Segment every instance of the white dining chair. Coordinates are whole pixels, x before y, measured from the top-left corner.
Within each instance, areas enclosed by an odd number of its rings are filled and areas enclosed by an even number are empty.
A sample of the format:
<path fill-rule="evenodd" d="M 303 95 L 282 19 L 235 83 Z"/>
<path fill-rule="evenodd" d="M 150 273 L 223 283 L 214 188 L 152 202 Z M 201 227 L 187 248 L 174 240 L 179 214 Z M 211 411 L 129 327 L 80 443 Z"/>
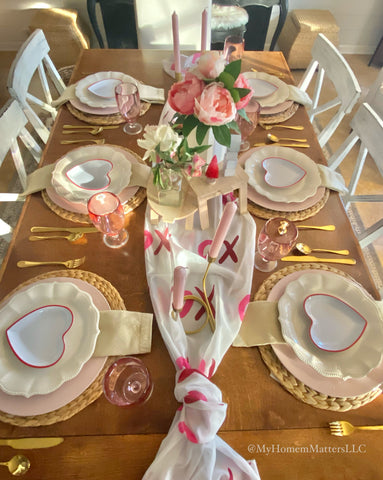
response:
<path fill-rule="evenodd" d="M 43 122 L 38 113 L 47 112 L 49 121 L 54 120 L 57 113 L 56 109 L 51 105 L 52 101 L 52 92 L 56 98 L 64 92 L 65 85 L 52 61 L 49 56 L 50 48 L 43 32 L 41 29 L 36 29 L 20 48 L 11 66 L 8 78 L 7 87 L 11 97 L 17 100 L 20 104 L 28 119 L 45 144 L 49 136 L 49 129 Z"/>
<path fill-rule="evenodd" d="M 334 108 L 334 114 L 318 135 L 318 141 L 322 148 L 326 145 L 346 114 L 350 113 L 361 94 L 361 89 L 355 75 L 347 62 L 338 50 L 321 32 L 317 37 L 311 51 L 312 59 L 303 76 L 298 86 L 305 92 L 313 80 L 315 72 L 318 70 L 316 77 L 314 89 L 312 97 L 312 106 L 308 112 L 310 120 L 313 124 L 315 118 L 320 114 Z M 325 78 L 331 81 L 336 90 L 335 97 L 326 103 L 320 104 L 321 94 L 323 84 Z"/>
<path fill-rule="evenodd" d="M 356 188 L 362 173 L 367 155 L 370 155 L 375 162 L 379 170 L 383 172 L 383 121 L 380 117 L 369 104 L 363 103 L 358 109 L 350 123 L 352 129 L 351 133 L 335 153 L 329 158 L 328 163 L 329 167 L 334 170 L 341 164 L 356 143 L 360 142 L 359 150 L 357 158 L 348 187 L 348 193 L 341 197 L 346 211 L 351 203 L 360 202 L 374 202 L 378 204 L 377 206 L 383 213 L 383 194 L 370 194 L 366 192 L 361 195 L 355 195 Z M 376 223 L 357 235 L 358 240 L 362 248 L 366 247 L 383 234 L 383 217 Z"/>
<path fill-rule="evenodd" d="M 41 157 L 42 151 L 39 145 L 26 128 L 28 121 L 20 106 L 16 100 L 9 100 L 5 106 L 0 111 L 0 167 L 9 154 L 12 159 L 23 190 L 27 184 L 27 175 L 23 155 L 20 149 L 22 144 L 32 156 L 37 164 Z M 9 202 L 22 201 L 25 199 L 17 193 L 0 193 L 0 202 Z M 0 219 L 0 234 L 9 240 L 11 236 L 12 228 L 4 220 Z"/>
<path fill-rule="evenodd" d="M 379 116 L 383 119 L 383 68 L 381 68 L 378 74 L 376 79 L 373 83 L 369 89 L 364 101 L 370 105 L 371 105 L 373 109 L 377 112 Z"/>
<path fill-rule="evenodd" d="M 206 7 L 208 14 L 208 32 L 207 44 L 210 45 L 211 4 L 211 0 L 196 0 L 185 2 L 181 2 L 178 0 L 168 0 L 165 2 L 153 2 L 153 0 L 135 0 L 136 24 L 137 30 L 138 46 L 142 49 L 162 49 L 173 50 L 172 23 L 172 14 L 175 10 L 178 16 L 179 26 L 179 38 L 181 50 L 201 50 L 201 35 L 202 13 Z"/>

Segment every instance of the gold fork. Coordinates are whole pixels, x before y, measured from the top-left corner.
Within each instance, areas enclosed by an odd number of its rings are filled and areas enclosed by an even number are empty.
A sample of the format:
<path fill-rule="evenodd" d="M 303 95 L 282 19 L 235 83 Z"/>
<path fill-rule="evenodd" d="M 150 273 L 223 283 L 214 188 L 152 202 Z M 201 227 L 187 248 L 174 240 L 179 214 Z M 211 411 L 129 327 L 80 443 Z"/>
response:
<path fill-rule="evenodd" d="M 77 130 L 79 129 L 73 130 L 67 130 L 67 129 L 62 131 L 62 134 L 79 134 L 77 133 L 83 134 L 87 134 L 96 135 L 100 134 L 103 130 L 103 127 L 97 127 L 93 128 L 85 130 Z"/>
<path fill-rule="evenodd" d="M 102 126 L 98 127 L 93 125 L 86 125 L 88 126 L 81 125 L 83 126 L 75 125 L 71 125 L 65 124 L 64 126 L 63 124 L 63 129 L 90 129 L 99 128 L 103 130 L 108 129 L 118 129 L 119 127 L 119 125 L 106 126 Z"/>
<path fill-rule="evenodd" d="M 383 430 L 383 425 L 367 426 L 355 426 L 350 423 L 346 421 L 335 421 L 329 423 L 330 429 L 332 435 L 341 436 L 348 436 L 352 434 L 356 429 L 361 430 Z"/>
<path fill-rule="evenodd" d="M 92 142 L 98 144 L 103 144 L 105 143 L 105 139 L 81 139 L 77 140 L 62 140 L 60 143 L 64 145 L 65 144 L 73 144 L 85 142 Z"/>
<path fill-rule="evenodd" d="M 64 261 L 48 261 L 44 262 L 28 261 L 21 261 L 17 262 L 17 266 L 20 268 L 43 265 L 63 265 L 67 268 L 76 268 L 84 263 L 86 257 L 84 256 L 85 257 Z"/>
<path fill-rule="evenodd" d="M 66 239 L 71 242 L 75 241 L 81 238 L 85 234 L 81 233 L 71 233 L 68 235 L 63 235 L 43 236 L 30 236 L 29 239 L 31 241 L 35 241 L 49 239 Z"/>
<path fill-rule="evenodd" d="M 282 125 L 278 124 L 268 125 L 261 123 L 258 124 L 265 130 L 270 130 L 273 128 L 284 128 L 294 130 L 304 130 L 304 127 L 302 126 Z"/>

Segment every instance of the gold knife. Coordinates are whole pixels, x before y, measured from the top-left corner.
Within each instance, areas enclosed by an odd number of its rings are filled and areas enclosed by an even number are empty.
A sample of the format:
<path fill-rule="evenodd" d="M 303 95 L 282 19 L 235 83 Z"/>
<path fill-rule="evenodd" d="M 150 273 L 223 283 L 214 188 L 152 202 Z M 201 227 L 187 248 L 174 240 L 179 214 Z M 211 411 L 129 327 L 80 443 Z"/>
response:
<path fill-rule="evenodd" d="M 253 144 L 253 147 L 270 146 L 279 146 L 297 148 L 309 148 L 310 146 L 309 144 L 305 143 L 270 143 L 260 142 L 262 143 L 257 143 Z"/>
<path fill-rule="evenodd" d="M 49 438 L 30 438 L 8 439 L 0 439 L 0 446 L 7 446 L 11 447 L 15 449 L 28 449 L 43 448 L 47 448 L 55 446 L 61 444 L 65 439 L 61 437 L 51 437 Z"/>
<path fill-rule="evenodd" d="M 35 226 L 31 228 L 31 232 L 56 232 L 60 231 L 60 232 L 64 231 L 74 233 L 92 233 L 99 232 L 99 230 L 95 227 L 49 227 Z"/>
<path fill-rule="evenodd" d="M 62 127 L 65 129 L 92 129 L 97 128 L 97 125 L 80 126 L 76 125 L 67 125 L 67 124 Z M 112 126 L 102 126 L 103 130 L 106 129 L 115 129 L 119 128 L 119 125 L 114 125 Z"/>
<path fill-rule="evenodd" d="M 354 265 L 356 264 L 356 260 L 351 258 L 344 259 L 326 258 L 321 258 L 313 256 L 287 256 L 281 258 L 282 261 L 286 261 L 307 262 L 317 262 L 332 263 L 343 264 Z"/>

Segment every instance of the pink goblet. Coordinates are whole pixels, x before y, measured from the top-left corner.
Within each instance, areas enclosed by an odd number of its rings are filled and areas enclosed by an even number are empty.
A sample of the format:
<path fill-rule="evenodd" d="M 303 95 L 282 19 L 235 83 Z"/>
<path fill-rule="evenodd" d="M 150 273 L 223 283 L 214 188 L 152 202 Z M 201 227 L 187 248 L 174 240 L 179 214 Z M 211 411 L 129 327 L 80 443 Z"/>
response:
<path fill-rule="evenodd" d="M 123 129 L 125 133 L 132 135 L 140 133 L 142 130 L 142 126 L 136 121 L 140 113 L 140 99 L 137 86 L 133 83 L 127 83 L 121 83 L 115 87 L 115 96 L 118 108 L 121 115 L 127 122 Z"/>
<path fill-rule="evenodd" d="M 107 371 L 104 377 L 103 384 L 103 389 L 105 396 L 110 403 L 123 407 L 128 407 L 144 403 L 149 399 L 153 390 L 153 384 L 150 373 L 144 363 L 140 359 L 130 356 L 119 359 L 112 364 Z"/>
<path fill-rule="evenodd" d="M 101 192 L 92 196 L 88 201 L 87 207 L 90 218 L 95 226 L 104 234 L 103 239 L 104 243 L 109 247 L 114 248 L 119 248 L 126 244 L 129 236 L 124 226 L 125 222 L 125 217 L 123 207 L 118 197 L 114 194 L 110 192 Z"/>
<path fill-rule="evenodd" d="M 236 121 L 239 127 L 241 134 L 241 140 L 240 151 L 245 151 L 249 149 L 250 145 L 247 139 L 254 131 L 257 126 L 259 120 L 260 110 L 261 108 L 259 103 L 258 103 L 253 96 L 248 103 L 244 108 L 249 121 L 244 118 L 238 114 Z"/>
<path fill-rule="evenodd" d="M 257 251 L 255 255 L 255 268 L 261 271 L 268 272 L 274 270 L 277 265 L 277 260 L 288 254 L 293 247 L 298 236 L 298 230 L 294 223 L 281 217 L 276 217 L 268 220 L 263 227 L 258 237 L 257 246 Z"/>

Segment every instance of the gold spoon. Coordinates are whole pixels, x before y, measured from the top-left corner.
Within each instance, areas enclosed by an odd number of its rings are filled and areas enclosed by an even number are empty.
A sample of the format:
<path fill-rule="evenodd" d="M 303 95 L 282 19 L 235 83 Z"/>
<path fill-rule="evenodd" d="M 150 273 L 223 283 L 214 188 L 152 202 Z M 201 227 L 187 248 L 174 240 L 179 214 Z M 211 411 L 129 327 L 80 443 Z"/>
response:
<path fill-rule="evenodd" d="M 283 125 L 278 124 L 268 125 L 261 123 L 258 124 L 265 130 L 270 130 L 273 128 L 282 128 L 294 130 L 303 130 L 304 128 L 303 126 L 299 126 Z"/>
<path fill-rule="evenodd" d="M 30 466 L 30 462 L 28 458 L 23 455 L 16 455 L 13 457 L 8 461 L 6 462 L 0 462 L 0 465 L 7 466 L 8 469 L 11 474 L 15 476 L 20 476 L 24 474 L 29 470 Z"/>
<path fill-rule="evenodd" d="M 282 138 L 278 137 L 277 136 L 270 133 L 268 133 L 267 136 L 268 139 L 275 143 L 279 143 L 281 141 L 290 141 L 306 143 L 307 139 L 286 138 Z"/>
<path fill-rule="evenodd" d="M 311 229 L 329 231 L 333 231 L 336 229 L 335 225 L 314 226 L 306 225 L 298 225 L 297 228 L 300 229 Z"/>
<path fill-rule="evenodd" d="M 63 235 L 43 236 L 30 236 L 29 239 L 31 241 L 36 241 L 50 239 L 66 239 L 71 242 L 73 242 L 83 237 L 85 235 L 82 233 L 71 233 L 67 235 Z"/>
<path fill-rule="evenodd" d="M 306 244 L 300 242 L 295 245 L 295 247 L 297 250 L 305 255 L 309 255 L 313 252 L 323 252 L 332 253 L 340 255 L 349 255 L 349 250 L 333 250 L 329 249 L 313 248 L 310 247 Z"/>
<path fill-rule="evenodd" d="M 61 133 L 66 134 L 71 134 L 82 133 L 80 134 L 88 133 L 92 135 L 97 135 L 103 131 L 103 127 L 96 127 L 92 129 L 87 131 L 79 130 L 65 130 Z"/>
<path fill-rule="evenodd" d="M 83 126 L 85 125 L 71 125 L 65 124 L 64 126 L 63 124 L 63 129 L 90 129 L 97 128 L 97 126 L 89 125 Z M 106 125 L 108 126 L 104 126 L 98 127 L 104 130 L 107 129 L 118 129 L 119 127 L 119 125 Z"/>

